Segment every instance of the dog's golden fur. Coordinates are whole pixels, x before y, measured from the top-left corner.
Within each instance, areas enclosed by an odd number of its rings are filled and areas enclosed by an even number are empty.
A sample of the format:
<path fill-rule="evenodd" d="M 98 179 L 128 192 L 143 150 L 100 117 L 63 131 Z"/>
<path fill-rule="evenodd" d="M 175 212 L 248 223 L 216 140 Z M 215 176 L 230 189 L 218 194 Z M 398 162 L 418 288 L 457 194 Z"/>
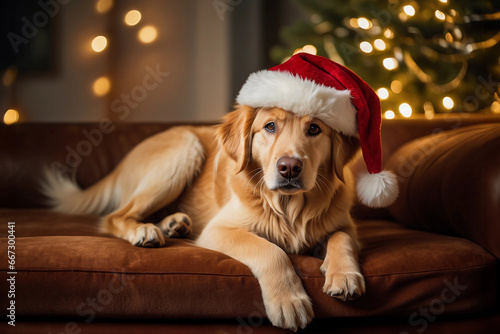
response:
<path fill-rule="evenodd" d="M 110 212 L 103 218 L 103 227 L 105 231 L 139 246 L 160 246 L 165 244 L 165 237 L 186 234 L 199 246 L 223 252 L 247 265 L 259 281 L 268 317 L 274 325 L 295 330 L 299 327 L 305 327 L 313 317 L 312 305 L 286 253 L 304 253 L 321 243 L 326 246 L 326 255 L 321 269 L 325 276 L 324 293 L 346 300 L 362 294 L 365 290 L 357 259 L 358 248 L 356 231 L 349 213 L 353 196 L 353 178 L 347 165 L 359 147 L 358 139 L 337 133 L 320 121 L 306 116 L 300 117 L 278 108 L 266 109 L 255 109 L 248 106 L 238 106 L 236 110 L 226 116 L 222 124 L 215 127 L 177 127 L 147 139 L 130 152 L 114 171 L 95 185 L 83 191 L 79 191 L 67 182 L 57 184 L 54 177 L 49 177 L 45 192 L 55 199 L 56 209 L 73 212 Z M 300 174 L 291 185 L 283 186 L 283 181 L 277 169 L 277 161 L 282 157 L 291 157 L 301 162 Z M 143 223 L 144 218 L 174 201 L 179 204 L 180 211 L 167 217 L 157 224 Z M 311 124 L 321 129 L 319 134 L 308 134 Z"/>

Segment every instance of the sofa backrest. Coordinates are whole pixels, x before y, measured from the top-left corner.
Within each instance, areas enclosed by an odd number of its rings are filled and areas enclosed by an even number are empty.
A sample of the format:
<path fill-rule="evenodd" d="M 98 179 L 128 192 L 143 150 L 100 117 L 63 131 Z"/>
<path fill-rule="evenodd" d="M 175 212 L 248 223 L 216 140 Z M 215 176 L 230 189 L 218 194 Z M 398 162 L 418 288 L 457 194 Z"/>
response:
<path fill-rule="evenodd" d="M 47 166 L 57 168 L 66 173 L 76 173 L 76 180 L 83 187 L 88 187 L 110 172 L 129 151 L 142 140 L 154 134 L 178 124 L 157 123 L 153 124 L 113 123 L 109 121 L 102 121 L 98 123 L 64 124 L 49 124 L 29 123 L 9 125 L 0 125 L 0 207 L 22 208 L 43 206 L 43 198 L 37 191 L 43 168 Z M 397 119 L 384 121 L 382 128 L 382 137 L 384 161 L 401 146 L 414 139 L 430 134 L 474 124 L 489 122 L 500 122 L 500 117 L 462 114 L 449 114 L 429 120 L 423 118 L 417 119 Z M 360 216 L 372 215 L 379 216 L 388 215 L 386 210 L 368 210 L 359 206 L 356 210 Z"/>

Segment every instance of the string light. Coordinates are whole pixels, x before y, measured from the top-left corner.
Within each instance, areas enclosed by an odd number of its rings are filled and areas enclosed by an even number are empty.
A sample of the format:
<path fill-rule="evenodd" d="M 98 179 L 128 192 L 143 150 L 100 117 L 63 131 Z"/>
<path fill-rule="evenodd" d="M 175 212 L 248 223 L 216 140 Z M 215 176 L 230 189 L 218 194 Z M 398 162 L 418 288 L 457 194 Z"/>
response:
<path fill-rule="evenodd" d="M 303 53 L 308 53 L 314 55 L 318 54 L 317 53 L 317 50 L 315 46 L 311 45 L 305 45 L 304 47 L 295 49 L 294 53 L 292 54 L 294 55 L 298 53 L 305 52 Z"/>
<path fill-rule="evenodd" d="M 92 48 L 95 52 L 99 52 L 103 51 L 106 47 L 107 45 L 107 41 L 106 37 L 102 36 L 98 36 L 94 38 L 91 44 Z"/>
<path fill-rule="evenodd" d="M 131 10 L 127 12 L 124 18 L 124 22 L 129 26 L 134 26 L 139 23 L 142 17 L 140 11 L 136 10 Z"/>
<path fill-rule="evenodd" d="M 414 16 L 416 12 L 414 7 L 411 5 L 405 5 L 403 8 L 404 13 L 408 15 L 409 16 Z"/>
<path fill-rule="evenodd" d="M 435 111 L 434 110 L 433 104 L 431 102 L 427 101 L 428 102 L 425 102 L 423 106 L 426 119 L 430 119 L 429 120 L 434 118 Z"/>
<path fill-rule="evenodd" d="M 410 105 L 407 103 L 401 103 L 399 107 L 399 111 L 401 114 L 403 116 L 407 118 L 411 117 L 412 113 L 412 109 Z"/>
<path fill-rule="evenodd" d="M 374 42 L 374 46 L 377 50 L 382 51 L 386 49 L 386 43 L 381 39 L 376 39 Z"/>
<path fill-rule="evenodd" d="M 408 18 L 408 15 L 403 11 L 404 12 L 400 12 L 398 15 L 399 20 L 402 22 L 406 22 Z"/>
<path fill-rule="evenodd" d="M 446 17 L 444 13 L 442 11 L 438 10 L 436 10 L 435 13 L 435 17 L 440 20 L 444 21 Z"/>
<path fill-rule="evenodd" d="M 452 43 L 453 42 L 453 38 L 452 34 L 448 32 L 447 34 L 446 32 L 445 38 L 448 43 Z"/>
<path fill-rule="evenodd" d="M 494 101 L 491 106 L 491 109 L 493 113 L 500 113 L 500 103 L 498 101 Z"/>
<path fill-rule="evenodd" d="M 385 28 L 384 35 L 385 37 L 389 39 L 393 39 L 394 38 L 394 34 L 388 27 L 386 30 Z"/>
<path fill-rule="evenodd" d="M 387 58 L 386 57 L 383 61 L 383 66 L 388 70 L 393 70 L 397 68 L 398 66 L 398 62 L 395 58 L 391 57 Z"/>
<path fill-rule="evenodd" d="M 371 29 L 370 33 L 372 36 L 379 35 L 382 33 L 382 28 L 378 25 L 373 25 L 373 27 Z"/>
<path fill-rule="evenodd" d="M 8 109 L 5 113 L 3 119 L 4 123 L 8 125 L 15 123 L 19 120 L 19 113 L 17 110 L 13 109 Z"/>
<path fill-rule="evenodd" d="M 402 83 L 398 80 L 393 80 L 391 83 L 391 90 L 396 94 L 398 94 L 402 92 L 403 87 Z"/>
<path fill-rule="evenodd" d="M 351 27 L 355 28 L 359 28 L 358 19 L 354 18 L 351 18 L 349 21 L 349 25 L 350 23 Z"/>
<path fill-rule="evenodd" d="M 315 46 L 311 45 L 306 45 L 302 48 L 302 52 L 308 53 L 314 55 L 318 54 L 317 53 L 317 50 Z"/>
<path fill-rule="evenodd" d="M 360 43 L 360 48 L 363 52 L 367 53 L 371 53 L 373 51 L 373 47 L 372 46 L 369 42 L 365 41 L 364 41 Z"/>
<path fill-rule="evenodd" d="M 363 17 L 357 19 L 357 23 L 360 28 L 365 30 L 369 29 L 374 25 L 369 20 Z"/>
<path fill-rule="evenodd" d="M 389 92 L 387 88 L 382 87 L 377 90 L 377 94 L 381 100 L 386 100 L 389 96 Z"/>
<path fill-rule="evenodd" d="M 18 74 L 18 70 L 16 66 L 12 65 L 14 66 L 10 66 L 5 72 L 2 78 L 2 83 L 3 81 L 4 86 L 10 86 L 14 83 L 16 79 Z"/>
<path fill-rule="evenodd" d="M 157 30 L 154 26 L 150 25 L 144 27 L 139 31 L 138 36 L 139 40 L 143 43 L 147 44 L 151 43 L 156 40 L 158 34 Z"/>
<path fill-rule="evenodd" d="M 446 0 L 440 0 L 429 6 L 414 0 L 397 1 L 389 0 L 392 4 L 399 2 L 396 12 L 392 12 L 394 23 L 390 25 L 383 24 L 379 19 L 359 14 L 354 17 L 344 17 L 342 27 L 338 28 L 344 38 L 357 31 L 362 39 L 357 41 L 351 39 L 350 43 L 354 43 L 355 50 L 365 54 L 365 66 L 383 68 L 393 73 L 385 73 L 385 78 L 394 76 L 383 84 L 379 79 L 379 85 L 376 91 L 379 98 L 383 103 L 389 115 L 396 113 L 396 117 L 411 117 L 415 106 L 415 113 L 424 113 L 427 119 L 432 119 L 436 113 L 455 109 L 454 99 L 461 93 L 453 91 L 460 85 L 470 84 L 468 80 L 463 80 L 471 60 L 477 55 L 473 52 L 500 45 L 500 31 L 482 41 L 476 41 L 476 36 L 469 36 L 470 32 L 464 24 L 470 22 L 481 22 L 500 19 L 500 13 L 480 14 L 470 13 L 469 9 L 453 9 L 453 2 Z M 442 84 L 432 71 L 432 64 L 450 64 L 450 69 L 444 67 L 442 72 L 458 73 L 451 81 Z M 398 16 L 409 21 L 430 19 L 429 25 L 442 25 L 441 29 L 435 29 L 429 34 L 424 33 L 420 24 L 405 25 L 398 20 Z M 500 97 L 494 102 L 485 100 L 478 104 L 477 109 L 490 105 L 491 113 L 500 114 Z M 326 48 L 328 42 L 325 37 L 321 49 L 326 52 L 329 58 L 340 57 L 332 42 L 332 51 Z M 405 95 L 421 93 L 424 97 L 424 92 L 433 95 L 417 104 L 416 100 L 411 99 Z M 334 28 L 328 28 L 328 32 L 335 37 L 339 37 Z M 493 55 L 494 61 L 500 64 L 500 59 Z M 316 17 L 316 24 L 324 23 Z M 405 35 L 400 38 L 400 30 Z M 304 52 L 302 48 L 295 52 Z"/>
<path fill-rule="evenodd" d="M 103 96 L 107 94 L 110 90 L 111 87 L 111 83 L 108 77 L 104 76 L 102 76 L 95 80 L 93 84 L 93 91 L 96 96 Z"/>
<path fill-rule="evenodd" d="M 443 98 L 442 103 L 444 107 L 448 110 L 451 110 L 454 106 L 454 102 L 452 98 L 448 96 L 447 96 Z"/>
<path fill-rule="evenodd" d="M 394 111 L 390 110 L 386 110 L 388 111 L 385 111 L 384 116 L 385 119 L 393 119 L 395 118 L 395 114 Z"/>

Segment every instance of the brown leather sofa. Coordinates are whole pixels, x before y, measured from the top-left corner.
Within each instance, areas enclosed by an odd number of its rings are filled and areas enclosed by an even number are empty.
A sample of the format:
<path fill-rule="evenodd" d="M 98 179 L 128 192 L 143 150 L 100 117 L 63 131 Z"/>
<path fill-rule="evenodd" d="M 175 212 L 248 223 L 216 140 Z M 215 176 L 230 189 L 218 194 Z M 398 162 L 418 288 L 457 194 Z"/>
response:
<path fill-rule="evenodd" d="M 151 249 L 133 247 L 128 242 L 102 234 L 98 231 L 98 217 L 58 214 L 43 207 L 36 185 L 42 165 L 52 165 L 67 171 L 76 168 L 76 180 L 84 187 L 89 186 L 111 170 L 132 147 L 148 136 L 168 128 L 171 124 L 116 124 L 103 121 L 98 124 L 25 124 L 0 127 L 0 245 L 2 279 L 0 285 L 2 320 L 0 328 L 1 333 L 123 333 L 144 331 L 154 333 L 279 333 L 287 331 L 271 327 L 266 319 L 258 283 L 247 267 L 231 258 L 213 251 L 198 248 L 183 240 L 171 239 L 165 248 Z M 385 167 L 398 173 L 400 188 L 399 199 L 390 208 L 374 210 L 358 205 L 353 209 L 363 247 L 360 261 L 367 285 L 366 295 L 349 303 L 330 298 L 322 292 L 323 278 L 320 272 L 321 260 L 311 255 L 289 256 L 313 301 L 316 318 L 304 332 L 365 333 L 491 333 L 500 328 L 499 284 L 498 273 L 500 253 L 500 116 L 445 115 L 431 120 L 421 119 L 385 121 L 382 130 Z M 8 248 L 10 234 L 15 234 L 15 268 L 8 268 Z M 15 327 L 8 325 L 9 308 L 11 300 L 15 301 Z M 15 276 L 15 297 L 6 298 L 13 285 L 6 279 Z M 15 222 L 15 231 L 9 231 L 8 222 Z"/>

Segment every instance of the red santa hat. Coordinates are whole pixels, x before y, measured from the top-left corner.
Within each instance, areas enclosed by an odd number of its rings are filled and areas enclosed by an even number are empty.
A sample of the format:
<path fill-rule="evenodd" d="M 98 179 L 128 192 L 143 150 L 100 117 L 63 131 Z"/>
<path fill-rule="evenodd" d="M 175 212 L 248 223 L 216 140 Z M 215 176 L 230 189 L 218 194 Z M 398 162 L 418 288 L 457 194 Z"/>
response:
<path fill-rule="evenodd" d="M 248 105 L 254 107 L 278 107 L 294 113 L 299 116 L 310 116 L 319 119 L 335 130 L 349 136 L 359 136 L 364 160 L 368 171 L 358 176 L 356 189 L 361 203 L 371 207 L 382 207 L 390 205 L 396 198 L 398 194 L 397 178 L 391 171 L 381 171 L 381 110 L 379 98 L 369 85 L 349 69 L 326 58 L 305 53 L 298 53 L 282 64 L 269 69 L 256 72 L 250 75 L 240 91 L 236 101 L 240 104 Z"/>

